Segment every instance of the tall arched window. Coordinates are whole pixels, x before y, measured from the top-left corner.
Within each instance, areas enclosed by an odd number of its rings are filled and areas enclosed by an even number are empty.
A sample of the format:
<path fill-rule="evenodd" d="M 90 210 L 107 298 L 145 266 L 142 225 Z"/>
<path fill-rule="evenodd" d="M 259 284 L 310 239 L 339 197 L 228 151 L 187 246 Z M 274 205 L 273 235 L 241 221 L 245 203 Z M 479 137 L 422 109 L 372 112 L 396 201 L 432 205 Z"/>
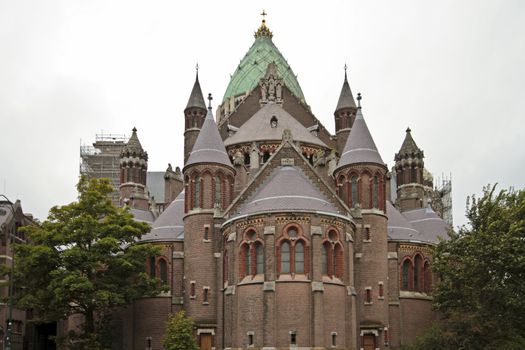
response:
<path fill-rule="evenodd" d="M 149 264 L 150 276 L 151 278 L 155 278 L 156 276 L 156 266 L 155 257 L 150 257 L 149 260 Z"/>
<path fill-rule="evenodd" d="M 413 183 L 417 183 L 417 167 L 412 167 L 411 170 L 411 182 Z"/>
<path fill-rule="evenodd" d="M 222 208 L 221 202 L 222 196 L 222 190 L 221 186 L 222 184 L 221 178 L 220 176 L 216 176 L 215 179 L 215 206 L 219 208 Z"/>
<path fill-rule="evenodd" d="M 413 284 L 415 292 L 416 291 L 420 291 L 422 286 L 421 285 L 420 281 L 421 277 L 421 274 L 422 260 L 420 255 L 416 255 L 414 259 L 414 280 Z"/>
<path fill-rule="evenodd" d="M 295 245 L 295 257 L 294 261 L 295 265 L 295 273 L 299 273 L 300 274 L 304 273 L 304 247 L 303 243 L 299 241 Z"/>
<path fill-rule="evenodd" d="M 239 270 L 240 277 L 241 279 L 250 274 L 251 268 L 250 246 L 246 243 L 241 246 L 240 253 Z"/>
<path fill-rule="evenodd" d="M 378 201 L 379 187 L 379 183 L 378 178 L 376 175 L 373 179 L 372 190 L 372 207 L 374 208 L 378 208 Z"/>
<path fill-rule="evenodd" d="M 164 259 L 160 259 L 159 262 L 159 270 L 160 278 L 163 283 L 168 283 L 167 264 L 165 260 Z"/>
<path fill-rule="evenodd" d="M 342 248 L 340 244 L 336 244 L 334 247 L 333 252 L 333 275 L 339 278 L 343 278 L 343 252 Z"/>
<path fill-rule="evenodd" d="M 195 208 L 199 208 L 200 206 L 200 202 L 201 182 L 201 178 L 198 176 L 197 176 L 194 181 L 194 190 L 193 207 Z"/>
<path fill-rule="evenodd" d="M 357 205 L 358 201 L 358 193 L 357 176 L 353 175 L 351 179 L 351 207 L 355 207 Z"/>
<path fill-rule="evenodd" d="M 428 261 L 427 260 L 424 264 L 423 272 L 424 274 L 424 292 L 426 293 L 430 293 L 432 289 L 432 276 L 430 268 L 430 265 Z"/>
<path fill-rule="evenodd" d="M 264 273 L 264 259 L 263 248 L 261 243 L 256 243 L 255 247 L 256 257 L 256 272 L 257 274 L 261 274 Z"/>
<path fill-rule="evenodd" d="M 409 273 L 411 264 L 409 260 L 405 260 L 402 266 L 402 274 L 401 289 L 404 290 L 409 290 Z"/>
<path fill-rule="evenodd" d="M 284 242 L 281 246 L 281 267 L 280 272 L 283 273 L 290 273 L 290 245 L 288 242 Z"/>

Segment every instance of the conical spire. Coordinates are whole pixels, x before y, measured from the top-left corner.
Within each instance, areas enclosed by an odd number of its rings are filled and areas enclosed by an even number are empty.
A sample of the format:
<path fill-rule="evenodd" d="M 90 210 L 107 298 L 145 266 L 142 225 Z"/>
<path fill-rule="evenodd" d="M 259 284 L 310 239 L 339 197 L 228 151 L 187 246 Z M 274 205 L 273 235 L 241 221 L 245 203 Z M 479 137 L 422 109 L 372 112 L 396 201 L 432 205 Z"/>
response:
<path fill-rule="evenodd" d="M 133 156 L 143 158 L 147 160 L 147 152 L 144 151 L 138 138 L 137 133 L 137 129 L 134 127 L 132 130 L 132 135 L 126 144 L 123 148 L 121 152 L 121 157 L 123 156 L 130 157 L 128 156 Z"/>
<path fill-rule="evenodd" d="M 337 167 L 335 171 L 345 166 L 358 163 L 372 163 L 382 165 L 384 164 L 373 139 L 370 133 L 362 113 L 361 108 L 358 108 L 355 120 Z"/>
<path fill-rule="evenodd" d="M 404 157 L 406 158 L 411 157 L 423 158 L 423 152 L 417 145 L 413 139 L 411 135 L 411 129 L 407 127 L 406 131 L 406 135 L 401 147 L 399 151 L 395 156 L 395 160 L 398 160 Z"/>
<path fill-rule="evenodd" d="M 356 108 L 356 105 L 347 79 L 346 64 L 345 66 L 345 76 L 344 81 L 338 102 L 336 109 L 336 111 L 337 111 L 344 108 Z"/>
<path fill-rule="evenodd" d="M 202 163 L 214 163 L 233 167 L 227 153 L 223 142 L 220 135 L 212 113 L 211 100 L 211 94 L 209 95 L 210 103 L 205 120 L 199 133 L 194 146 L 190 154 L 187 162 L 185 168 L 193 164 Z"/>
<path fill-rule="evenodd" d="M 198 77 L 198 67 L 197 70 L 196 79 L 192 90 L 187 104 L 186 109 L 193 107 L 201 108 L 202 109 L 206 109 L 206 107 L 203 96 Z"/>

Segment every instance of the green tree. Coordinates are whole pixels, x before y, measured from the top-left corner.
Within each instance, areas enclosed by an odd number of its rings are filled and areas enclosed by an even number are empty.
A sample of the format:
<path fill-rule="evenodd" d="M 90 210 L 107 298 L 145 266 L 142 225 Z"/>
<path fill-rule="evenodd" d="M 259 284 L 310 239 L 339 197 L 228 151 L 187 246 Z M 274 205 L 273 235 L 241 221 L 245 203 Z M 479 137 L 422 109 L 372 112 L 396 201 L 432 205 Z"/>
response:
<path fill-rule="evenodd" d="M 184 311 L 180 311 L 175 314 L 171 314 L 167 322 L 167 327 L 164 342 L 164 350 L 198 350 L 199 348 L 193 333 L 194 324 L 192 320 L 186 317 Z"/>
<path fill-rule="evenodd" d="M 139 238 L 150 229 L 146 223 L 134 221 L 129 210 L 115 207 L 107 196 L 114 190 L 107 179 L 89 179 L 82 177 L 77 186 L 79 195 L 77 201 L 68 205 L 51 208 L 48 219 L 39 225 L 25 228 L 29 240 L 28 244 L 15 245 L 15 254 L 16 258 L 14 282 L 18 292 L 15 296 L 17 303 L 20 307 L 34 310 L 40 321 L 49 322 L 60 320 L 74 314 L 81 314 L 84 318 L 83 326 L 80 331 L 70 333 L 66 340 L 73 349 L 105 349 L 104 339 L 100 336 L 103 326 L 112 308 L 129 304 L 134 298 L 157 294 L 160 290 L 159 281 L 151 278 L 145 273 L 145 263 L 148 257 L 158 255 L 158 249 L 151 245 L 136 243 Z"/>
<path fill-rule="evenodd" d="M 441 278 L 434 291 L 434 307 L 443 314 L 443 322 L 441 326 L 442 339 L 446 342 L 443 349 L 525 349 L 525 317 L 525 190 L 506 190 L 496 191 L 496 186 L 489 186 L 484 189 L 481 198 L 472 197 L 467 203 L 467 217 L 470 224 L 461 228 L 458 233 L 451 233 L 451 239 L 439 243 L 436 249 L 433 271 Z"/>

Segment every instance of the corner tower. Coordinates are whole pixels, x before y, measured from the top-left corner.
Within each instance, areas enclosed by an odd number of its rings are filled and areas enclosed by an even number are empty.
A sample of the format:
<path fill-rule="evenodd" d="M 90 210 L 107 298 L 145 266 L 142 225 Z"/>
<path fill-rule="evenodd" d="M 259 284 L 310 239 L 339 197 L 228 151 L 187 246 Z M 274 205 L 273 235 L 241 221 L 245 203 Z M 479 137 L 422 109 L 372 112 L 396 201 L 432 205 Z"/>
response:
<path fill-rule="evenodd" d="M 397 191 L 397 203 L 401 211 L 404 211 L 421 208 L 426 206 L 424 175 L 424 153 L 417 145 L 413 139 L 411 133 L 411 128 L 406 128 L 406 135 L 399 152 L 394 155 Z"/>
<path fill-rule="evenodd" d="M 189 155 L 193 148 L 200 130 L 203 124 L 206 114 L 206 108 L 198 77 L 198 71 L 197 69 L 196 79 L 193 87 L 186 107 L 184 111 L 185 118 L 184 145 L 184 165 L 187 162 Z"/>
<path fill-rule="evenodd" d="M 137 130 L 135 126 L 132 130 L 132 135 L 120 153 L 120 202 L 121 206 L 126 204 L 136 209 L 149 210 L 149 197 L 146 188 L 146 178 L 148 163 L 148 154 L 143 149 L 137 135 Z"/>
<path fill-rule="evenodd" d="M 232 203 L 234 179 L 235 173 L 222 141 L 211 110 L 211 95 L 209 95 L 210 104 L 204 122 L 183 170 L 185 187 L 184 244 L 184 287 L 186 292 L 184 296 L 184 303 L 187 313 L 195 322 L 201 344 L 213 344 L 217 348 L 222 348 L 221 337 L 214 336 L 223 333 L 216 321 L 221 318 L 218 313 L 221 308 L 222 299 L 218 297 L 222 288 L 222 265 L 221 252 L 222 236 L 220 230 L 220 226 L 223 221 L 221 212 Z"/>
<path fill-rule="evenodd" d="M 338 193 L 341 199 L 351 208 L 352 214 L 358 223 L 355 240 L 355 260 L 357 304 L 358 333 L 361 340 L 361 348 L 367 348 L 363 344 L 372 345 L 376 349 L 383 349 L 385 332 L 389 326 L 389 303 L 386 291 L 388 286 L 387 237 L 386 199 L 385 197 L 387 168 L 380 155 L 364 119 L 359 104 L 354 122 L 337 167 L 334 172 Z M 362 99 L 358 93 L 358 102 Z"/>
<path fill-rule="evenodd" d="M 345 75 L 342 88 L 336 109 L 334 113 L 337 142 L 337 150 L 340 155 L 343 151 L 344 147 L 356 116 L 357 108 L 347 78 L 347 67 L 345 64 Z"/>

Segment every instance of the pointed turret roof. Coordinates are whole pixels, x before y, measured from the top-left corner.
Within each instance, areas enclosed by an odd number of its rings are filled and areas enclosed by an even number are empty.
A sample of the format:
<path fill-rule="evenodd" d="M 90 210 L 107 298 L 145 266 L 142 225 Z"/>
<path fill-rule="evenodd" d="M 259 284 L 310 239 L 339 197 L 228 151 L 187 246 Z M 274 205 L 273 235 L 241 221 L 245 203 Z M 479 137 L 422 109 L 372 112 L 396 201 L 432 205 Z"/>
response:
<path fill-rule="evenodd" d="M 337 111 L 344 108 L 356 108 L 356 106 L 347 78 L 347 74 L 345 69 L 345 77 L 344 81 L 338 102 L 336 109 L 336 111 Z"/>
<path fill-rule="evenodd" d="M 359 163 L 370 163 L 382 165 L 385 165 L 379 153 L 365 121 L 360 106 L 357 112 L 356 117 L 337 167 L 336 170 L 348 165 Z"/>
<path fill-rule="evenodd" d="M 406 135 L 401 147 L 399 151 L 395 156 L 395 160 L 399 160 L 403 156 L 424 158 L 423 157 L 423 152 L 417 145 L 413 139 L 411 135 L 411 129 L 407 127 L 406 131 Z"/>
<path fill-rule="evenodd" d="M 121 156 L 134 156 L 143 158 L 147 160 L 147 152 L 144 151 L 138 138 L 137 133 L 137 129 L 134 127 L 132 130 L 132 134 L 130 138 L 126 144 L 123 148 L 121 152 Z"/>
<path fill-rule="evenodd" d="M 207 114 L 194 146 L 185 165 L 185 168 L 192 164 L 203 163 L 214 163 L 228 166 L 233 168 L 220 135 L 212 113 L 211 106 L 209 106 Z"/>
<path fill-rule="evenodd" d="M 206 109 L 206 107 L 203 96 L 198 77 L 198 73 L 197 73 L 195 82 L 193 87 L 187 104 L 186 109 L 193 107 L 202 108 L 202 109 Z"/>

